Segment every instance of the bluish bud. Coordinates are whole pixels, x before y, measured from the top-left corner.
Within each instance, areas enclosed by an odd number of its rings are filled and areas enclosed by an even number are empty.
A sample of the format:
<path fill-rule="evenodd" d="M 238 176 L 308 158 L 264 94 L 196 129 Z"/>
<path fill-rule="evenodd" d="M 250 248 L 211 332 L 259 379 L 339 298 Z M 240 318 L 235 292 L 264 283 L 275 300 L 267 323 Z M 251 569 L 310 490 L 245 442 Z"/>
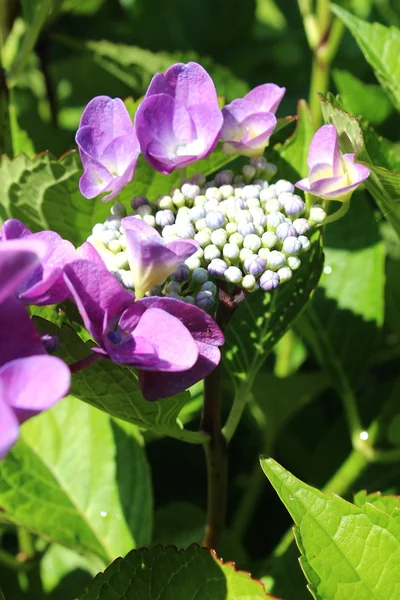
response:
<path fill-rule="evenodd" d="M 286 192 L 289 193 L 293 193 L 295 188 L 294 189 L 294 185 L 290 182 L 286 180 L 278 180 L 275 185 L 276 193 L 279 195 Z"/>
<path fill-rule="evenodd" d="M 200 218 L 195 222 L 195 226 L 196 230 L 200 232 L 201 231 L 205 229 L 209 229 L 207 228 L 206 219 L 204 218 Z"/>
<path fill-rule="evenodd" d="M 243 245 L 244 247 L 249 249 L 253 252 L 255 253 L 260 249 L 261 245 L 261 240 L 259 236 L 255 234 L 251 234 L 244 237 Z"/>
<path fill-rule="evenodd" d="M 242 281 L 241 286 L 248 291 L 253 291 L 255 288 L 256 284 L 256 280 L 254 276 L 250 274 L 249 274 L 244 277 Z"/>
<path fill-rule="evenodd" d="M 248 257 L 253 255 L 253 253 L 250 249 L 246 248 L 242 248 L 240 251 L 240 253 L 239 257 L 241 262 L 244 263 L 244 262 Z"/>
<path fill-rule="evenodd" d="M 201 263 L 201 261 L 199 258 L 192 256 L 185 261 L 185 263 L 189 268 L 190 271 L 193 271 L 200 267 Z"/>
<path fill-rule="evenodd" d="M 141 216 L 142 217 L 143 217 L 152 213 L 152 208 L 150 204 L 144 204 L 140 206 L 135 210 L 136 214 Z"/>
<path fill-rule="evenodd" d="M 278 274 L 270 270 L 266 270 L 263 274 L 260 279 L 260 284 L 261 288 L 265 291 L 271 291 L 277 288 L 278 288 L 280 282 Z"/>
<path fill-rule="evenodd" d="M 277 226 L 285 221 L 285 216 L 280 212 L 272 212 L 274 213 L 269 213 L 267 216 L 267 224 L 268 228 L 275 229 Z"/>
<path fill-rule="evenodd" d="M 229 238 L 229 243 L 238 246 L 240 249 L 243 245 L 244 238 L 241 234 L 237 233 L 233 233 Z"/>
<path fill-rule="evenodd" d="M 135 211 L 140 208 L 138 207 L 149 205 L 149 202 L 146 196 L 137 196 L 132 199 L 130 203 L 133 210 Z"/>
<path fill-rule="evenodd" d="M 270 253 L 270 250 L 267 248 L 260 248 L 259 252 L 258 250 L 258 255 L 266 261 L 268 260 L 268 257 Z"/>
<path fill-rule="evenodd" d="M 274 250 L 273 250 L 269 253 L 267 261 L 267 265 L 270 269 L 274 269 L 276 270 L 285 265 L 286 261 L 286 257 L 282 252 Z"/>
<path fill-rule="evenodd" d="M 170 210 L 161 210 L 157 212 L 155 216 L 156 224 L 161 227 L 165 227 L 166 225 L 170 225 L 174 224 L 175 220 L 175 218 L 174 213 Z"/>
<path fill-rule="evenodd" d="M 246 186 L 242 188 L 242 193 L 241 197 L 246 201 L 257 198 L 258 199 L 260 191 L 259 187 L 255 185 L 246 185 Z"/>
<path fill-rule="evenodd" d="M 120 252 L 122 250 L 121 245 L 119 239 L 114 239 L 116 240 L 111 240 L 108 245 L 109 250 L 113 253 L 116 254 Z"/>
<path fill-rule="evenodd" d="M 266 168 L 265 166 L 264 172 L 266 176 L 267 179 L 270 180 L 274 177 L 277 172 L 277 166 L 272 163 L 267 163 Z"/>
<path fill-rule="evenodd" d="M 181 290 L 181 284 L 177 281 L 170 281 L 164 286 L 164 290 L 163 290 L 166 295 L 168 295 L 171 293 L 175 293 L 180 294 Z"/>
<path fill-rule="evenodd" d="M 228 267 L 228 265 L 224 260 L 217 258 L 218 259 L 213 259 L 208 266 L 208 271 L 211 276 L 216 277 L 223 277 L 224 274 Z"/>
<path fill-rule="evenodd" d="M 169 298 L 178 299 L 176 300 L 180 300 L 184 299 L 182 297 L 179 293 L 175 292 L 169 292 L 169 293 L 165 295 Z"/>
<path fill-rule="evenodd" d="M 194 305 L 195 304 L 195 300 L 193 296 L 189 295 L 187 295 L 182 298 L 184 302 L 188 303 L 186 304 L 190 304 Z"/>
<path fill-rule="evenodd" d="M 266 261 L 261 257 L 255 254 L 254 254 L 244 259 L 244 266 L 247 272 L 252 275 L 259 275 L 265 270 L 266 266 Z"/>
<path fill-rule="evenodd" d="M 197 268 L 193 271 L 191 281 L 196 285 L 203 285 L 209 278 L 208 271 L 205 269 L 200 267 L 198 268 Z"/>
<path fill-rule="evenodd" d="M 187 223 L 183 222 L 183 223 L 176 224 L 176 231 L 179 238 L 186 239 L 193 239 L 195 236 L 195 230 L 193 226 L 189 223 Z"/>
<path fill-rule="evenodd" d="M 309 250 L 311 246 L 311 242 L 310 241 L 306 236 L 302 235 L 301 234 L 298 238 L 302 245 L 302 249 L 303 251 L 307 251 Z"/>
<path fill-rule="evenodd" d="M 219 186 L 228 185 L 232 184 L 233 178 L 233 172 L 228 170 L 226 170 L 218 173 L 215 177 L 215 184 Z"/>
<path fill-rule="evenodd" d="M 223 248 L 223 254 L 224 258 L 229 260 L 230 261 L 234 262 L 238 260 L 240 255 L 240 250 L 238 246 L 234 244 L 230 243 L 227 243 Z"/>
<path fill-rule="evenodd" d="M 204 291 L 208 291 L 212 293 L 215 296 L 217 292 L 217 288 L 215 284 L 211 281 L 207 281 L 201 286 L 201 290 Z"/>
<path fill-rule="evenodd" d="M 284 283 L 292 278 L 292 271 L 289 266 L 284 266 L 277 271 L 280 281 L 280 283 Z"/>
<path fill-rule="evenodd" d="M 217 229 L 221 228 L 225 226 L 226 222 L 225 216 L 219 211 L 211 211 L 206 215 L 205 219 L 207 227 L 209 227 L 214 230 Z"/>
<path fill-rule="evenodd" d="M 287 264 L 291 269 L 292 270 L 297 270 L 301 265 L 301 260 L 296 256 L 290 256 L 288 257 L 287 258 Z"/>
<path fill-rule="evenodd" d="M 239 233 L 244 237 L 255 233 L 255 225 L 251 222 L 244 222 L 242 221 L 238 223 L 238 233 Z"/>
<path fill-rule="evenodd" d="M 189 215 L 190 219 L 194 222 L 196 222 L 200 219 L 204 219 L 206 215 L 206 210 L 201 206 L 194 206 L 194 207 L 190 209 Z"/>
<path fill-rule="evenodd" d="M 222 185 L 220 188 L 220 192 L 223 199 L 226 199 L 230 197 L 234 194 L 234 188 L 230 185 Z"/>
<path fill-rule="evenodd" d="M 283 196 L 282 200 L 286 214 L 290 216 L 298 216 L 305 211 L 306 206 L 305 202 L 301 198 L 301 197 L 295 194 L 282 194 L 279 198 L 280 200 L 282 195 Z"/>
<path fill-rule="evenodd" d="M 117 331 L 109 331 L 107 334 L 108 341 L 114 346 L 119 344 L 121 342 L 122 338 L 121 334 Z"/>
<path fill-rule="evenodd" d="M 286 222 L 282 223 L 276 227 L 276 232 L 275 230 L 276 235 L 280 241 L 284 241 L 287 237 L 292 236 L 296 237 L 297 233 L 294 227 Z"/>
<path fill-rule="evenodd" d="M 58 337 L 54 335 L 46 334 L 45 334 L 41 336 L 41 340 L 43 345 L 45 349 L 48 353 L 52 353 L 56 351 L 59 346 L 60 342 Z"/>
<path fill-rule="evenodd" d="M 200 245 L 203 249 L 208 246 L 211 242 L 211 235 L 208 230 L 204 230 L 195 234 L 194 238 Z"/>
<path fill-rule="evenodd" d="M 318 225 L 322 224 L 325 220 L 327 216 L 325 210 L 321 207 L 323 206 L 315 205 L 311 207 L 310 212 L 309 221 L 311 225 Z"/>
<path fill-rule="evenodd" d="M 117 215 L 111 215 L 109 216 L 108 216 L 104 224 L 106 228 L 106 229 L 110 230 L 119 231 L 119 230 L 121 226 L 121 217 Z"/>
<path fill-rule="evenodd" d="M 271 198 L 264 203 L 264 207 L 266 212 L 269 213 L 277 212 L 281 211 L 282 207 L 282 205 L 280 201 L 276 198 Z"/>
<path fill-rule="evenodd" d="M 304 235 L 309 232 L 311 228 L 310 224 L 306 218 L 297 218 L 293 223 L 294 228 L 295 228 L 298 235 Z"/>
<path fill-rule="evenodd" d="M 277 234 L 271 231 L 268 231 L 263 234 L 261 240 L 263 246 L 270 249 L 274 247 L 278 241 Z"/>
<path fill-rule="evenodd" d="M 241 283 L 243 276 L 242 272 L 239 268 L 234 266 L 230 266 L 225 272 L 224 274 L 225 280 L 231 283 L 237 284 Z"/>
<path fill-rule="evenodd" d="M 302 249 L 302 245 L 301 242 L 296 238 L 298 237 L 288 236 L 283 242 L 283 250 L 286 254 L 295 255 L 299 253 Z"/>
<path fill-rule="evenodd" d="M 256 168 L 251 165 L 246 165 L 242 168 L 243 178 L 246 183 L 250 183 L 255 176 L 256 174 Z"/>
<path fill-rule="evenodd" d="M 174 281 L 179 282 L 186 281 L 189 277 L 189 269 L 187 265 L 183 264 L 182 264 L 177 267 L 177 268 L 170 276 L 170 278 Z"/>
<path fill-rule="evenodd" d="M 200 187 L 204 186 L 204 185 L 206 181 L 206 177 L 201 173 L 195 173 L 197 174 L 193 174 L 190 179 L 190 183 L 192 183 L 197 185 Z"/>
<path fill-rule="evenodd" d="M 155 217 L 151 214 L 147 214 L 143 216 L 143 221 L 154 228 L 156 226 L 156 222 Z"/>
<path fill-rule="evenodd" d="M 184 194 L 180 191 L 179 190 L 175 190 L 172 196 L 172 200 L 174 204 L 177 208 L 180 208 L 185 206 L 185 198 Z"/>
<path fill-rule="evenodd" d="M 236 222 L 228 222 L 225 227 L 225 229 L 229 236 L 237 232 L 238 227 Z"/>
<path fill-rule="evenodd" d="M 200 188 L 199 186 L 192 183 L 184 183 L 181 188 L 181 191 L 186 198 L 193 200 L 200 194 Z"/>
<path fill-rule="evenodd" d="M 213 231 L 211 235 L 211 242 L 219 248 L 221 248 L 227 243 L 228 235 L 225 229 L 218 229 L 214 231 Z"/>
<path fill-rule="evenodd" d="M 218 202 L 222 199 L 222 195 L 220 189 L 217 187 L 211 187 L 206 190 L 205 195 L 208 201 L 209 200 L 214 200 Z"/>
<path fill-rule="evenodd" d="M 200 195 L 196 197 L 194 201 L 194 206 L 204 206 L 204 205 L 207 201 L 206 197 L 204 195 Z"/>
<path fill-rule="evenodd" d="M 267 162 L 265 158 L 261 156 L 251 157 L 250 163 L 257 171 L 261 171 L 265 169 L 267 165 Z"/>
<path fill-rule="evenodd" d="M 127 213 L 125 206 L 121 203 L 120 202 L 116 202 L 111 208 L 111 213 L 112 215 L 116 215 L 120 217 L 125 217 Z"/>
<path fill-rule="evenodd" d="M 198 307 L 203 309 L 204 310 L 210 310 L 214 305 L 215 301 L 214 297 L 212 293 L 208 291 L 201 291 L 195 295 L 195 302 Z"/>
<path fill-rule="evenodd" d="M 211 244 L 204 248 L 204 258 L 206 261 L 210 261 L 221 256 L 221 252 L 219 248 L 213 244 Z"/>

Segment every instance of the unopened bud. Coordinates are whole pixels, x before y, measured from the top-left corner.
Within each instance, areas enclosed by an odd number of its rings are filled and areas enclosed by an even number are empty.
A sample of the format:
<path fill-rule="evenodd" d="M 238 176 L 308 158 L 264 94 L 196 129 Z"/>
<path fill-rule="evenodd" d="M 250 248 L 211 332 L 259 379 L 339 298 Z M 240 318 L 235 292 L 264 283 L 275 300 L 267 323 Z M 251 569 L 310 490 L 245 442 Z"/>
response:
<path fill-rule="evenodd" d="M 194 200 L 196 196 L 200 195 L 200 187 L 197 185 L 190 183 L 184 183 L 181 188 L 181 191 L 184 196 L 189 199 Z"/>
<path fill-rule="evenodd" d="M 276 231 L 275 230 L 276 235 L 280 241 L 284 241 L 287 237 L 293 236 L 291 237 L 296 237 L 297 235 L 296 229 L 290 223 L 290 225 L 286 222 L 284 222 L 277 226 Z"/>
<path fill-rule="evenodd" d="M 255 288 L 256 284 L 256 280 L 254 276 L 250 274 L 249 274 L 244 277 L 242 281 L 241 286 L 248 291 L 253 291 Z"/>
<path fill-rule="evenodd" d="M 243 275 L 241 271 L 238 267 L 232 266 L 226 270 L 224 274 L 225 280 L 231 283 L 238 284 L 242 281 Z"/>
<path fill-rule="evenodd" d="M 279 225 L 285 221 L 285 216 L 280 212 L 272 212 L 267 215 L 267 224 L 268 228 L 273 229 L 274 229 Z"/>
<path fill-rule="evenodd" d="M 243 245 L 244 247 L 249 249 L 254 253 L 255 253 L 260 249 L 261 245 L 261 240 L 259 236 L 255 234 L 251 234 L 244 237 Z"/>
<path fill-rule="evenodd" d="M 252 275 L 259 275 L 265 270 L 266 266 L 266 261 L 261 257 L 255 254 L 254 254 L 244 259 L 244 266 L 247 272 Z"/>
<path fill-rule="evenodd" d="M 58 337 L 53 335 L 47 334 L 45 334 L 41 336 L 41 340 L 43 345 L 45 349 L 48 353 L 52 353 L 56 351 L 59 346 L 60 342 Z"/>
<path fill-rule="evenodd" d="M 301 242 L 296 238 L 298 237 L 288 236 L 283 242 L 283 250 L 286 254 L 295 255 L 299 253 L 302 249 L 302 245 Z"/>
<path fill-rule="evenodd" d="M 147 197 L 143 196 L 135 196 L 131 201 L 131 203 L 130 203 L 133 210 L 137 210 L 139 207 L 149 205 L 149 201 L 148 201 Z"/>
<path fill-rule="evenodd" d="M 285 264 L 286 260 L 286 256 L 281 252 L 274 250 L 273 250 L 269 253 L 267 261 L 267 265 L 270 269 L 274 269 L 276 270 L 283 266 Z"/>
<path fill-rule="evenodd" d="M 294 189 L 294 185 L 290 182 L 286 180 L 278 180 L 275 185 L 276 193 L 277 191 L 278 196 L 283 193 L 293 193 Z"/>
<path fill-rule="evenodd" d="M 281 283 L 285 282 L 291 279 L 292 277 L 292 270 L 287 266 L 283 266 L 285 267 L 280 268 L 277 272 L 278 275 Z"/>
<path fill-rule="evenodd" d="M 169 209 L 165 210 L 161 210 L 157 212 L 155 216 L 156 224 L 161 227 L 165 227 L 166 225 L 170 225 L 174 224 L 175 220 L 175 216 L 173 212 Z"/>
<path fill-rule="evenodd" d="M 205 219 L 207 227 L 208 227 L 214 230 L 217 229 L 221 228 L 225 226 L 226 222 L 225 216 L 219 211 L 211 211 L 206 215 Z"/>
<path fill-rule="evenodd" d="M 279 275 L 273 271 L 269 270 L 268 270 L 263 273 L 263 274 L 260 279 L 260 285 L 264 291 L 271 291 L 277 288 L 278 287 L 280 282 Z"/>
<path fill-rule="evenodd" d="M 207 270 L 203 268 L 199 267 L 194 270 L 192 274 L 192 282 L 196 285 L 203 285 L 207 280 L 208 282 L 209 276 Z"/>
<path fill-rule="evenodd" d="M 227 243 L 228 235 L 225 229 L 218 229 L 214 231 L 213 231 L 211 235 L 211 242 L 219 248 L 221 248 Z"/>
<path fill-rule="evenodd" d="M 196 294 L 195 298 L 195 302 L 198 307 L 203 309 L 204 310 L 210 310 L 213 306 L 215 302 L 215 300 L 213 294 L 209 291 L 203 291 L 203 290 Z"/>
<path fill-rule="evenodd" d="M 112 215 L 116 215 L 121 217 L 125 217 L 127 212 L 125 207 L 122 203 L 118 202 L 116 202 L 111 208 L 111 213 Z"/>
<path fill-rule="evenodd" d="M 311 225 L 319 225 L 323 223 L 325 221 L 326 217 L 326 213 L 324 209 L 320 206 L 318 205 L 314 205 L 316 206 L 311 207 L 310 212 L 309 221 Z"/>
<path fill-rule="evenodd" d="M 215 245 L 214 244 L 210 244 L 204 248 L 204 258 L 206 261 L 210 261 L 221 256 L 221 252 L 219 248 Z"/>
<path fill-rule="evenodd" d="M 177 267 L 177 268 L 170 276 L 173 281 L 179 282 L 186 281 L 189 277 L 189 269 L 187 265 L 183 264 L 182 264 Z"/>
<path fill-rule="evenodd" d="M 274 247 L 278 241 L 277 235 L 273 232 L 268 231 L 263 234 L 261 240 L 263 246 L 270 249 Z"/>
<path fill-rule="evenodd" d="M 211 276 L 216 277 L 223 277 L 224 274 L 228 267 L 228 264 L 223 260 L 219 258 L 215 259 L 213 259 L 208 266 L 208 271 Z"/>
<path fill-rule="evenodd" d="M 289 256 L 287 259 L 287 264 L 291 269 L 292 270 L 297 270 L 301 265 L 301 260 L 296 256 Z"/>
<path fill-rule="evenodd" d="M 227 243 L 223 248 L 223 256 L 230 261 L 236 261 L 239 259 L 240 251 L 239 247 L 236 245 L 231 243 Z"/>
<path fill-rule="evenodd" d="M 298 238 L 299 241 L 301 242 L 303 251 L 307 251 L 309 250 L 311 246 L 311 242 L 310 241 L 306 236 L 302 235 L 301 234 Z"/>

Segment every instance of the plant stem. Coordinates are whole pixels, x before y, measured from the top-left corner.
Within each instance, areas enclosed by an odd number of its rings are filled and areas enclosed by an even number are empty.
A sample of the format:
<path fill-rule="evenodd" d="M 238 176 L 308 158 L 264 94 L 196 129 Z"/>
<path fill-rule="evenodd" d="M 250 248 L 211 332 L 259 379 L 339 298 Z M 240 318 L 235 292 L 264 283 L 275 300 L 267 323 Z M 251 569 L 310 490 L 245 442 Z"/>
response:
<path fill-rule="evenodd" d="M 336 211 L 328 216 L 325 220 L 323 224 L 323 226 L 336 221 L 344 216 L 348 211 L 350 207 L 350 200 L 342 202 L 341 207 Z"/>
<path fill-rule="evenodd" d="M 238 540 L 242 540 L 247 530 L 261 495 L 263 489 L 266 483 L 266 479 L 257 460 L 249 479 L 232 523 L 231 531 L 234 533 Z"/>
<path fill-rule="evenodd" d="M 26 576 L 29 588 L 29 592 L 34 600 L 42 600 L 44 597 L 44 593 L 40 570 L 40 563 L 38 560 L 37 564 L 33 565 L 31 569 L 27 571 Z M 28 560 L 32 561 L 36 557 L 36 553 L 32 535 L 28 530 L 23 527 L 19 527 L 17 531 L 19 543 L 20 552 L 24 560 Z"/>
<path fill-rule="evenodd" d="M 99 360 L 102 356 L 101 354 L 93 353 L 86 357 L 77 361 L 69 366 L 70 372 L 73 373 L 77 372 L 86 368 L 90 366 Z"/>
<path fill-rule="evenodd" d="M 16 571 L 20 571 L 24 569 L 25 563 L 6 551 L 0 548 L 0 564 L 1 564 L 11 570 Z"/>
<path fill-rule="evenodd" d="M 202 431 L 210 435 L 210 442 L 204 446 L 206 458 L 208 486 L 207 501 L 207 523 L 202 544 L 207 547 L 215 549 L 219 542 L 225 524 L 227 493 L 227 445 L 226 440 L 221 430 L 221 367 L 220 365 L 204 379 L 204 402 L 201 427 Z"/>

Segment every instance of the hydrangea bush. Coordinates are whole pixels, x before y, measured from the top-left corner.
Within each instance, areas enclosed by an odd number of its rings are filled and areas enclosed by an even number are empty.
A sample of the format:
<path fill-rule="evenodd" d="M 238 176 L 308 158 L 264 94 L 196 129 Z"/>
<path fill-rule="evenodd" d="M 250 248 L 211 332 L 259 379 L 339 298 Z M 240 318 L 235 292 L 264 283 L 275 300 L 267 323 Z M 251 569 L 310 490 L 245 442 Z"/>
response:
<path fill-rule="evenodd" d="M 0 422 L 0 600 L 79 600 L 240 599 L 396 600 L 400 597 L 399 402 L 399 329 L 398 292 L 400 165 L 397 139 L 390 139 L 400 108 L 397 60 L 400 49 L 400 30 L 366 20 L 372 3 L 365 3 L 363 19 L 324 0 L 297 2 L 313 61 L 309 100 L 298 99 L 296 116 L 287 115 L 295 79 L 239 84 L 234 75 L 212 61 L 182 52 L 172 55 L 106 42 L 79 42 L 60 33 L 63 23 L 106 22 L 114 10 L 108 2 L 69 3 L 52 0 L 27 0 L 0 10 L 3 69 L 0 76 Z M 62 103 L 69 92 L 66 79 L 54 88 L 48 55 L 51 38 L 90 57 L 86 80 L 99 68 L 112 77 L 95 85 L 61 125 Z M 329 92 L 330 73 L 346 26 L 381 84 L 366 84 L 347 71 L 333 70 L 338 96 Z M 60 159 L 34 145 L 46 135 L 24 131 L 24 101 L 38 90 L 38 73 L 46 90 L 31 118 L 70 135 Z M 140 40 L 149 4 L 120 2 Z M 229 1 L 239 32 L 244 9 Z M 133 98 L 117 90 L 120 82 L 133 84 Z M 258 23 L 272 24 L 259 7 Z M 285 15 L 271 2 L 276 21 Z M 230 81 L 221 95 L 221 77 Z M 294 521 L 294 530 L 276 494 Z M 168 26 L 161 37 L 168 47 Z"/>

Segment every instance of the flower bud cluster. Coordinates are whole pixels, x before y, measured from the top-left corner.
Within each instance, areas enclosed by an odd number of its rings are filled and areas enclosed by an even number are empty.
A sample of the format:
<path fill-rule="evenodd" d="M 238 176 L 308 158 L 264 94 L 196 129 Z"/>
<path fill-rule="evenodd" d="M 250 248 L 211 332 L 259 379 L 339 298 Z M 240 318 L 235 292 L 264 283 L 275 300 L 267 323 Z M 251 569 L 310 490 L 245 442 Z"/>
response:
<path fill-rule="evenodd" d="M 143 197 L 137 197 L 132 200 L 133 215 L 156 228 L 167 242 L 179 239 L 192 239 L 198 241 L 199 250 L 186 260 L 168 279 L 163 286 L 158 286 L 150 291 L 150 295 L 160 295 L 178 298 L 197 305 L 206 310 L 212 311 L 217 301 L 217 290 L 214 281 L 220 279 L 242 287 L 250 292 L 260 288 L 269 292 L 292 278 L 293 272 L 301 266 L 301 256 L 310 249 L 309 233 L 312 227 L 322 224 L 327 216 L 321 205 L 315 205 L 308 211 L 304 201 L 296 192 L 292 183 L 282 179 L 269 183 L 276 173 L 276 167 L 266 162 L 264 158 L 258 157 L 242 168 L 242 174 L 238 176 L 227 170 L 219 172 L 213 181 L 206 182 L 204 175 L 196 175 L 166 195 L 158 197 L 156 207 Z M 126 240 L 120 228 L 121 218 L 126 212 L 122 204 L 116 204 L 104 224 L 95 225 L 90 241 L 101 254 L 108 267 L 128 290 L 133 288 L 126 251 Z"/>

